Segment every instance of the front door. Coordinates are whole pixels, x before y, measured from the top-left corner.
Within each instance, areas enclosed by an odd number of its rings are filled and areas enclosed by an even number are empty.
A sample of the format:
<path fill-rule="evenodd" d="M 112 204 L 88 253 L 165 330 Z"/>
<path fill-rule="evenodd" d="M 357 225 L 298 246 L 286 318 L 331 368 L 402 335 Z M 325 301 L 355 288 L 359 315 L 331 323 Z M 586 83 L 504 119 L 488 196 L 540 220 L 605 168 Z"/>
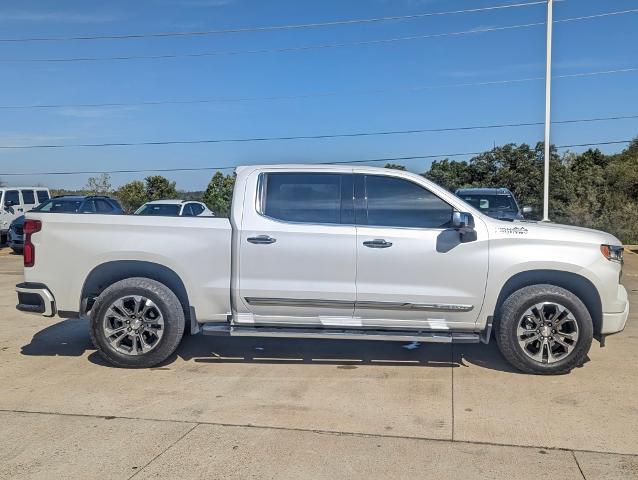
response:
<path fill-rule="evenodd" d="M 234 298 L 237 309 L 236 322 L 240 324 L 338 326 L 351 325 L 356 297 L 355 286 L 356 262 L 356 231 L 354 223 L 352 175 L 306 171 L 288 172 L 276 170 L 262 173 L 248 181 L 237 248 L 239 252 L 239 298 Z M 256 203 L 250 193 L 258 191 Z"/>
<path fill-rule="evenodd" d="M 484 296 L 488 267 L 487 230 L 480 220 L 476 222 L 477 240 L 461 244 L 459 232 L 449 227 L 454 208 L 422 185 L 404 178 L 390 176 L 357 174 L 355 179 L 357 211 L 357 302 L 355 316 L 365 326 L 388 328 L 419 328 L 445 331 L 450 327 L 472 329 L 479 314 Z"/>

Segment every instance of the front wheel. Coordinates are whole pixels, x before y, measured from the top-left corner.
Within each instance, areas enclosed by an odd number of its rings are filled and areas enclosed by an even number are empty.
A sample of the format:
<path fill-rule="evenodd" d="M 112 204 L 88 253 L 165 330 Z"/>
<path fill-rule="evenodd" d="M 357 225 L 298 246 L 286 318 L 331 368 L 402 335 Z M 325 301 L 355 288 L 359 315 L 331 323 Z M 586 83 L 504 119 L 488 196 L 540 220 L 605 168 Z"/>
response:
<path fill-rule="evenodd" d="M 104 290 L 96 300 L 91 312 L 91 338 L 99 353 L 110 363 L 119 367 L 145 368 L 155 366 L 168 358 L 176 349 L 182 338 L 185 321 L 182 305 L 176 295 L 168 287 L 157 281 L 145 278 L 129 278 L 115 283 Z"/>
<path fill-rule="evenodd" d="M 524 372 L 536 374 L 558 374 L 567 373 L 574 368 L 583 364 L 592 342 L 593 334 L 593 324 L 589 312 L 581 300 L 570 291 L 553 285 L 533 285 L 521 289 L 511 294 L 503 303 L 496 322 L 496 338 L 499 348 L 507 360 L 514 366 Z"/>

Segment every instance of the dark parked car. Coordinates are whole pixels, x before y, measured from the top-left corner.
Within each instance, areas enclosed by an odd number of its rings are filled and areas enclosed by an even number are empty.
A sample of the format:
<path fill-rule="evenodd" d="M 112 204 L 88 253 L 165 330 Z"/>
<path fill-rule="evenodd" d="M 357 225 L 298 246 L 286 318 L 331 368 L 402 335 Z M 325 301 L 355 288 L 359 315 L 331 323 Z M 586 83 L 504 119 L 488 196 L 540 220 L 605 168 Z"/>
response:
<path fill-rule="evenodd" d="M 16 253 L 22 253 L 24 244 L 23 227 L 24 222 L 25 218 L 23 214 L 14 220 L 10 225 L 9 230 L 7 234 L 7 242 L 10 248 Z"/>
<path fill-rule="evenodd" d="M 506 188 L 466 188 L 456 190 L 455 194 L 477 209 L 493 218 L 511 221 L 524 218 L 523 213 L 532 213 L 532 207 L 527 207 L 519 208 L 518 204 L 511 191 Z"/>
<path fill-rule="evenodd" d="M 45 201 L 31 210 L 35 212 L 66 213 L 101 214 L 122 214 L 124 213 L 119 203 L 115 200 L 109 197 L 103 196 L 77 196 L 67 195 L 65 196 L 57 196 Z M 23 214 L 12 222 L 7 237 L 8 245 L 17 253 L 22 253 L 24 243 L 23 226 L 25 218 Z"/>
<path fill-rule="evenodd" d="M 31 211 L 38 212 L 62 213 L 117 214 L 124 214 L 123 209 L 117 201 L 107 196 L 87 196 L 66 195 L 53 197 L 49 200 L 44 202 Z"/>

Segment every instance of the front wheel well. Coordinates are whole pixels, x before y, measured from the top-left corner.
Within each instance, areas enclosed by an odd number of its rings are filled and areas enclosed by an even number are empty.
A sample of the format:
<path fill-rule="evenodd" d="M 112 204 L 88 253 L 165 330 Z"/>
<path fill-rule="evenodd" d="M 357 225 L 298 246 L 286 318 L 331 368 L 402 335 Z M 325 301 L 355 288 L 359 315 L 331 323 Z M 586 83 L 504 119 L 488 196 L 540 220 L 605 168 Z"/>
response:
<path fill-rule="evenodd" d="M 565 289 L 576 295 L 585 305 L 589 312 L 592 319 L 595 334 L 600 334 L 602 323 L 602 305 L 599 293 L 595 286 L 586 278 L 575 273 L 555 270 L 531 270 L 516 274 L 506 281 L 500 292 L 497 301 L 494 314 L 495 323 L 499 317 L 500 309 L 504 301 L 514 292 L 528 286 L 540 284 L 545 284 L 554 285 Z"/>
<path fill-rule="evenodd" d="M 86 278 L 82 290 L 80 304 L 80 315 L 85 314 L 90 311 L 96 298 L 109 286 L 124 279 L 135 277 L 144 277 L 161 283 L 173 291 L 178 298 L 182 306 L 186 320 L 186 325 L 190 325 L 190 331 L 197 330 L 197 324 L 193 310 L 190 305 L 187 291 L 182 280 L 174 271 L 167 267 L 153 262 L 126 260 L 108 262 L 95 267 Z"/>

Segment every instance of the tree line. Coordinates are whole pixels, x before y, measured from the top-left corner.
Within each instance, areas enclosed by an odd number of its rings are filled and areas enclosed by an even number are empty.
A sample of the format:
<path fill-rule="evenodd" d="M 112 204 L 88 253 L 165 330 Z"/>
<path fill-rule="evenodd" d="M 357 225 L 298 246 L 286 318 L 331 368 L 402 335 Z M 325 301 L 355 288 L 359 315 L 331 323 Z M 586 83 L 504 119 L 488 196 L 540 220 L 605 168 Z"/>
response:
<path fill-rule="evenodd" d="M 555 148 L 551 147 L 550 170 L 550 217 L 552 221 L 600 229 L 612 233 L 626 243 L 638 243 L 638 138 L 617 154 L 606 155 L 596 148 L 578 154 L 569 152 L 559 155 Z M 468 162 L 446 159 L 434 161 L 423 176 L 452 191 L 465 187 L 504 187 L 512 190 L 520 205 L 531 205 L 534 210 L 527 218 L 539 220 L 542 214 L 543 178 L 543 142 L 538 142 L 535 147 L 525 144 L 507 144 L 473 157 Z M 204 192 L 191 192 L 177 191 L 175 183 L 161 176 L 149 176 L 142 181 L 136 180 L 113 190 L 108 175 L 90 178 L 83 192 L 94 194 L 110 194 L 117 198 L 127 212 L 132 212 L 147 201 L 172 198 L 190 199 L 203 201 L 219 216 L 229 216 L 235 176 L 216 172 Z M 406 169 L 403 165 L 387 164 L 386 168 Z"/>

